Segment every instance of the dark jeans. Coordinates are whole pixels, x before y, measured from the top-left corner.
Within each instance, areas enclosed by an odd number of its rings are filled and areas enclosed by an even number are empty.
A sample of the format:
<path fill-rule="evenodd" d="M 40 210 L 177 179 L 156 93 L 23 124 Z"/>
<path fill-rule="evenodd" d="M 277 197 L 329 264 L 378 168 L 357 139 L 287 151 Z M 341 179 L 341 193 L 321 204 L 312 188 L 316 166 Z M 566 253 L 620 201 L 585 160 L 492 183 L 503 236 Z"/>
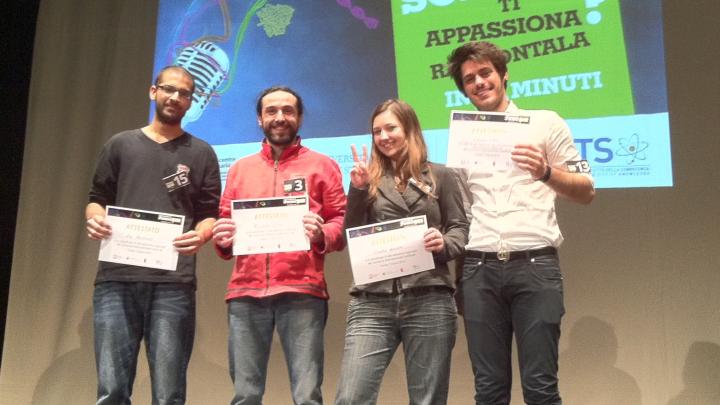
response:
<path fill-rule="evenodd" d="M 186 396 L 186 372 L 193 344 L 195 328 L 195 293 L 193 285 L 174 283 L 117 282 L 104 282 L 96 285 L 93 298 L 95 355 L 98 381 L 97 404 L 129 404 L 136 371 L 137 359 L 141 341 L 144 337 L 151 378 L 153 404 L 184 404 Z"/>
<path fill-rule="evenodd" d="M 558 388 L 558 349 L 561 319 L 564 313 L 562 278 L 557 255 L 552 254 L 530 258 L 521 258 L 504 262 L 495 259 L 483 260 L 466 256 L 461 282 L 464 310 L 464 318 L 469 352 L 474 374 L 476 393 L 475 400 L 478 405 L 505 405 L 510 403 L 512 371 L 511 366 L 511 345 L 514 332 L 517 343 L 524 400 L 529 405 L 551 404 L 556 405 L 562 404 Z"/>

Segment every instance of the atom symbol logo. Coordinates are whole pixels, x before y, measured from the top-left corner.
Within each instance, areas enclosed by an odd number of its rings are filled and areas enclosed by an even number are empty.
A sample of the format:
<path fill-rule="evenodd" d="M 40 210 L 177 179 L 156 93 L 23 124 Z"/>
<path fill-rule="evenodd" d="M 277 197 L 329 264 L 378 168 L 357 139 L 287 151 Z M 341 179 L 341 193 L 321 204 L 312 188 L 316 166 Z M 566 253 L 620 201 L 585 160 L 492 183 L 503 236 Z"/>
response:
<path fill-rule="evenodd" d="M 634 133 L 628 138 L 619 138 L 620 149 L 615 152 L 617 156 L 628 157 L 628 161 L 627 164 L 633 164 L 637 160 L 643 161 L 647 159 L 645 152 L 649 146 L 649 143 L 645 141 L 640 141 L 638 133 Z"/>

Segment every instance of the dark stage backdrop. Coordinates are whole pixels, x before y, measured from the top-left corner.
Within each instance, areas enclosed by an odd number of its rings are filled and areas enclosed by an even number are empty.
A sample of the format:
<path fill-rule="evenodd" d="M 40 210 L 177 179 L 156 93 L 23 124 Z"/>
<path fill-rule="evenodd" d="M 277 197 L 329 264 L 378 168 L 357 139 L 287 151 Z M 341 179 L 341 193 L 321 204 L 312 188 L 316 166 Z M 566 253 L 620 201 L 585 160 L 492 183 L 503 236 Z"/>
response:
<path fill-rule="evenodd" d="M 716 164 L 720 148 L 720 133 L 715 122 L 720 101 L 720 46 L 720 4 L 715 0 L 684 1 L 666 0 L 663 4 L 674 187 L 651 189 L 601 189 L 590 207 L 559 202 L 559 220 L 567 240 L 561 250 L 567 312 L 561 342 L 561 388 L 566 404 L 658 405 L 713 404 L 720 402 L 720 265 L 720 181 Z M 76 404 L 93 402 L 95 378 L 92 344 L 91 299 L 98 244 L 87 240 L 83 230 L 83 210 L 93 165 L 101 146 L 114 132 L 145 125 L 149 108 L 147 93 L 152 74 L 157 3 L 150 1 L 45 0 L 40 6 L 36 33 L 23 171 L 0 386 L 0 404 Z M 199 256 L 198 332 L 189 375 L 189 404 L 228 403 L 232 387 L 227 372 L 225 304 L 222 299 L 231 264 L 216 258 L 208 247 Z M 324 390 L 327 403 L 334 398 L 342 351 L 345 309 L 350 278 L 346 251 L 330 255 L 326 266 L 331 293 Z M 451 377 L 450 404 L 468 404 L 472 397 L 472 380 L 464 334 L 460 327 Z M 280 348 L 276 345 L 271 356 L 266 404 L 290 404 L 286 371 Z M 407 404 L 402 355 L 398 352 L 383 381 L 379 404 Z M 140 361 L 135 390 L 136 404 L 149 404 L 149 379 L 144 357 Z M 513 404 L 521 404 L 520 388 L 515 384 Z"/>
<path fill-rule="evenodd" d="M 1 351 L 5 328 L 14 240 L 20 185 L 28 103 L 28 92 L 30 84 L 30 74 L 33 56 L 33 42 L 39 5 L 39 0 L 12 2 L 4 11 L 4 19 L 0 27 L 0 35 L 5 39 L 3 50 L 3 62 L 0 66 L 0 87 L 5 95 L 0 102 L 0 109 L 3 113 L 3 119 L 0 125 L 0 132 L 4 145 L 0 150 L 0 160 L 3 164 L 0 174 L 0 232 L 0 295 L 0 349 Z"/>

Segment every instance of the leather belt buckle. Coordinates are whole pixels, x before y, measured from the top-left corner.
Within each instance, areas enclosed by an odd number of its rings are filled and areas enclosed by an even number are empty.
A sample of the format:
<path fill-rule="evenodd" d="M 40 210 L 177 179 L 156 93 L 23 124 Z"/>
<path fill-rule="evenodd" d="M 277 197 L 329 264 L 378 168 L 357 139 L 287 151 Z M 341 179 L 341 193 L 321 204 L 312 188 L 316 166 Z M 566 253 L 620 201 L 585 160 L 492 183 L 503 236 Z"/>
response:
<path fill-rule="evenodd" d="M 507 250 L 501 250 L 497 252 L 497 259 L 503 262 L 507 262 L 509 260 L 510 256 L 510 252 Z"/>

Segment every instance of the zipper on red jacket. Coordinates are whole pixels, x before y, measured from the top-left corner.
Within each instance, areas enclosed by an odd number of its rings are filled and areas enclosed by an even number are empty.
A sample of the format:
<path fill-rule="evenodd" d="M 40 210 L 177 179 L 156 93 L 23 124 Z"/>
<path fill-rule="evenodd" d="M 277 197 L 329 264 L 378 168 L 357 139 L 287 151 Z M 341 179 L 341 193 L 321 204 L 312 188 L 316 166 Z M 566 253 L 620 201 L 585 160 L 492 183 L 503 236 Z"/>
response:
<path fill-rule="evenodd" d="M 273 195 L 271 196 L 275 197 L 276 195 L 276 190 L 277 176 L 279 165 L 279 159 L 275 159 L 277 160 L 274 160 L 274 169 L 273 188 Z"/>
<path fill-rule="evenodd" d="M 270 285 L 270 253 L 266 253 L 266 294 L 269 289 Z M 279 164 L 279 160 L 275 158 L 274 163 L 274 167 L 273 188 L 273 193 L 272 197 L 276 197 L 276 190 L 277 176 Z"/>

